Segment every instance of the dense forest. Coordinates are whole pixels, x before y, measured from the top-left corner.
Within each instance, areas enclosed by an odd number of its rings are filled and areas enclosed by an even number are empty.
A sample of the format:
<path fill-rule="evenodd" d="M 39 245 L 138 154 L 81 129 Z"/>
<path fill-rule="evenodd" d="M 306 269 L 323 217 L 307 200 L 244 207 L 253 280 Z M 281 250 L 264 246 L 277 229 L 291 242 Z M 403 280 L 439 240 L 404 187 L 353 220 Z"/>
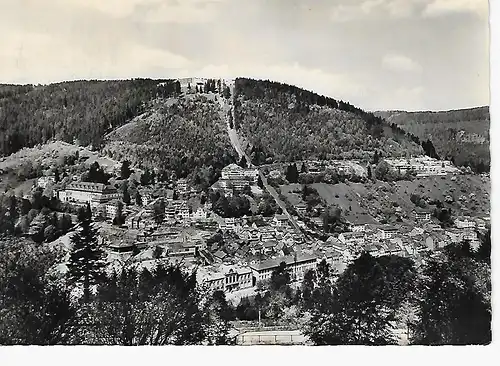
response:
<path fill-rule="evenodd" d="M 218 104 L 203 96 L 199 95 L 161 101 L 151 106 L 148 112 L 109 134 L 104 151 L 113 158 L 118 160 L 129 159 L 133 164 L 173 172 L 179 177 L 185 177 L 189 175 L 197 175 L 197 181 L 206 181 L 205 186 L 214 183 L 214 178 L 225 165 L 236 161 L 236 156 L 227 135 L 225 123 L 221 118 Z"/>
<path fill-rule="evenodd" d="M 357 108 L 346 102 L 340 101 L 289 85 L 275 82 L 237 78 L 235 86 L 235 127 L 251 143 L 255 163 L 275 161 L 293 161 L 307 155 L 310 159 L 336 159 L 340 158 L 371 159 L 375 151 L 380 151 L 382 156 L 403 156 L 409 154 L 417 154 L 422 152 L 419 139 L 410 136 L 396 126 L 387 125 L 381 118 Z"/>
<path fill-rule="evenodd" d="M 488 171 L 490 162 L 489 143 L 489 134 L 490 120 L 489 107 L 481 107 L 477 108 L 434 112 L 429 111 L 415 112 L 394 111 L 376 112 L 376 115 L 386 119 L 388 123 L 394 124 L 411 134 L 423 139 L 429 139 L 435 146 L 437 154 L 442 157 L 451 159 L 458 165 L 469 166 L 479 172 Z"/>
<path fill-rule="evenodd" d="M 176 94 L 180 88 L 179 84 L 171 80 L 134 79 L 119 81 L 76 81 L 45 85 L 0 85 L 0 155 L 7 156 L 25 147 L 31 147 L 55 139 L 71 142 L 76 141 L 83 145 L 91 145 L 97 149 L 101 146 L 103 136 L 113 129 L 122 125 L 143 111 L 148 102 L 159 96 L 166 97 Z"/>

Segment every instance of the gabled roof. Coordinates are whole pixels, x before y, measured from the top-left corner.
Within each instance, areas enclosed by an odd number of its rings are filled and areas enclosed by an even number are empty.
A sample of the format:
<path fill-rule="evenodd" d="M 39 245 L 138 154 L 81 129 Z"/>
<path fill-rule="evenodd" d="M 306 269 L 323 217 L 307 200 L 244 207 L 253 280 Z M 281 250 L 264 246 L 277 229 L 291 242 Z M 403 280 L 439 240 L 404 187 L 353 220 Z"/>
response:
<path fill-rule="evenodd" d="M 285 262 L 288 266 L 294 263 L 299 263 L 303 262 L 316 260 L 318 258 L 314 255 L 308 254 L 301 254 L 296 256 L 289 256 L 281 257 L 274 259 L 266 260 L 259 263 L 253 264 L 249 267 L 258 271 L 275 268 L 279 266 L 281 262 Z"/>
<path fill-rule="evenodd" d="M 243 171 L 243 168 L 236 164 L 233 163 L 226 166 L 221 170 L 225 172 L 227 171 L 231 171 L 234 170 Z"/>
<path fill-rule="evenodd" d="M 262 245 L 263 247 L 268 248 L 272 248 L 276 247 L 277 243 L 278 242 L 270 240 L 265 242 Z"/>
<path fill-rule="evenodd" d="M 346 217 L 346 220 L 352 225 L 359 225 L 374 224 L 378 224 L 378 222 L 370 216 L 365 214 L 358 214 L 360 215 L 350 216 Z"/>
<path fill-rule="evenodd" d="M 345 238 L 347 239 L 352 238 L 364 238 L 365 234 L 364 233 L 356 232 L 344 232 L 339 235 L 341 235 Z"/>
<path fill-rule="evenodd" d="M 397 227 L 390 225 L 383 225 L 378 227 L 379 230 L 388 231 L 397 231 L 398 229 Z"/>
<path fill-rule="evenodd" d="M 227 255 L 226 253 L 221 250 L 218 250 L 214 255 L 216 258 L 221 259 L 225 258 Z"/>

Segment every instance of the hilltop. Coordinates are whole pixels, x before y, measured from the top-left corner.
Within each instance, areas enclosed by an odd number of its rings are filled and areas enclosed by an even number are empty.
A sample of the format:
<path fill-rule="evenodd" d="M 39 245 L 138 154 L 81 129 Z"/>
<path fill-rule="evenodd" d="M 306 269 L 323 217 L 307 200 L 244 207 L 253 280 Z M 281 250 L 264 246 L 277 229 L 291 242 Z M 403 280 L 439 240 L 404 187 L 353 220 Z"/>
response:
<path fill-rule="evenodd" d="M 213 182 L 222 167 L 236 160 L 242 151 L 236 152 L 230 137 L 236 133 L 247 153 L 256 165 L 306 159 L 354 159 L 369 162 L 377 152 L 378 157 L 400 157 L 425 153 L 432 156 L 452 157 L 458 165 L 470 163 L 466 155 L 471 156 L 472 165 L 489 164 L 488 135 L 489 117 L 488 108 L 461 111 L 439 112 L 387 112 L 369 113 L 344 101 L 324 96 L 290 85 L 268 81 L 239 78 L 227 85 L 222 80 L 189 78 L 176 80 L 139 79 L 112 81 L 76 81 L 45 85 L 0 85 L 0 156 L 8 156 L 24 148 L 30 148 L 53 141 L 62 141 L 107 155 L 116 160 L 130 160 L 134 166 L 154 168 L 209 184 Z"/>
<path fill-rule="evenodd" d="M 490 159 L 489 146 L 489 131 L 490 121 L 489 106 L 475 108 L 435 112 L 429 111 L 412 112 L 400 111 L 380 111 L 373 114 L 385 119 L 388 123 L 395 124 L 405 131 L 414 135 L 421 139 L 430 139 L 433 143 L 437 153 L 440 157 L 453 159 L 457 165 L 468 165 L 479 172 L 489 170 Z"/>
<path fill-rule="evenodd" d="M 239 133 L 248 143 L 256 164 L 299 160 L 305 156 L 311 159 L 355 159 L 370 160 L 376 150 L 382 156 L 401 156 L 424 153 L 417 139 L 413 139 L 400 129 L 391 126 L 378 117 L 341 100 L 337 100 L 289 85 L 275 82 L 240 78 L 235 82 L 234 111 L 235 127 Z"/>

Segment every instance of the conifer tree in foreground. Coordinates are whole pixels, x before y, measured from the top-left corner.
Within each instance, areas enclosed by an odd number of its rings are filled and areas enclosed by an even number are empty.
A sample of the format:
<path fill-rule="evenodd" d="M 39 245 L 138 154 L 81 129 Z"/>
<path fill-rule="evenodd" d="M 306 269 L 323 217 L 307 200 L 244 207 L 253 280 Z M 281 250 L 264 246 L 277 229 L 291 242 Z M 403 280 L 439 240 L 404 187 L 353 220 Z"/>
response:
<path fill-rule="evenodd" d="M 97 229 L 95 229 L 91 220 L 90 207 L 86 207 L 85 212 L 79 212 L 79 227 L 76 232 L 71 238 L 73 245 L 68 266 L 68 276 L 73 283 L 83 285 L 84 295 L 84 301 L 88 302 L 90 298 L 90 287 L 97 282 L 102 275 L 105 264 L 104 259 L 105 254 L 98 242 L 98 234 Z"/>

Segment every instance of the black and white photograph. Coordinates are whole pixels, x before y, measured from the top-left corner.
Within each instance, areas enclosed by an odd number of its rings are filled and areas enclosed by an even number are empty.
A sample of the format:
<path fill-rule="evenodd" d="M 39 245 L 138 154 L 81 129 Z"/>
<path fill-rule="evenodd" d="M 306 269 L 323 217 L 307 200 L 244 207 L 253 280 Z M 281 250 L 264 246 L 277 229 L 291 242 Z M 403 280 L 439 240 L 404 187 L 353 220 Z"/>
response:
<path fill-rule="evenodd" d="M 483 0 L 0 0 L 0 317 L 0 349 L 33 346 L 221 346 L 258 349 L 262 346 L 311 346 L 448 346 L 491 345 L 492 339 L 490 92 L 489 1 Z"/>

